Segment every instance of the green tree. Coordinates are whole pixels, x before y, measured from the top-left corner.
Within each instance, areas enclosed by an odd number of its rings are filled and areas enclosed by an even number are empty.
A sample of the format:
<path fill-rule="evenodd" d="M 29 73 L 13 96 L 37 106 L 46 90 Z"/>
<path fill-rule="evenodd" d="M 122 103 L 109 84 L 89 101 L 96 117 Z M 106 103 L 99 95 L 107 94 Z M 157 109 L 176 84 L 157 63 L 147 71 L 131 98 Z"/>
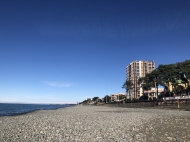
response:
<path fill-rule="evenodd" d="M 81 103 L 83 104 L 87 104 L 87 100 L 85 100 Z"/>
<path fill-rule="evenodd" d="M 127 91 L 125 92 L 130 94 L 128 95 L 131 96 L 130 91 L 131 87 L 132 89 L 133 84 L 131 80 L 126 80 L 123 85 L 122 88 L 123 88 Z"/>
<path fill-rule="evenodd" d="M 94 97 L 91 99 L 95 102 L 98 102 L 96 101 L 100 98 L 98 97 Z"/>
<path fill-rule="evenodd" d="M 111 97 L 107 95 L 104 97 L 104 101 L 106 104 L 106 99 L 108 103 L 109 102 L 111 101 Z"/>
<path fill-rule="evenodd" d="M 186 90 L 187 92 L 186 93 L 188 96 L 190 89 L 190 60 L 187 60 L 183 62 L 176 63 L 176 66 L 180 75 L 181 75 L 181 80 L 183 84 L 184 84 L 187 89 Z"/>
<path fill-rule="evenodd" d="M 119 100 L 120 100 L 125 98 L 126 100 L 126 96 L 124 95 L 119 95 Z"/>
<path fill-rule="evenodd" d="M 153 84 L 151 80 L 150 82 L 150 74 L 146 74 L 145 77 L 142 77 L 138 79 L 138 85 L 139 83 L 141 87 L 143 92 L 143 97 L 142 95 L 140 99 L 142 99 L 145 98 L 143 99 L 147 98 L 148 100 L 148 96 L 145 96 L 144 91 L 147 90 L 147 91 L 151 89 L 152 86 L 153 88 Z"/>
<path fill-rule="evenodd" d="M 102 98 L 101 100 L 99 97 L 98 102 L 102 102 Z"/>
<path fill-rule="evenodd" d="M 155 69 L 158 71 L 158 81 L 161 86 L 164 86 L 164 91 L 165 93 L 169 93 L 171 97 L 171 93 L 175 93 L 175 94 L 183 90 L 182 89 L 183 87 L 178 86 L 182 83 L 182 84 L 187 85 L 185 88 L 188 88 L 187 91 L 187 95 L 189 92 L 190 87 L 189 87 L 190 73 L 190 60 L 187 60 L 183 62 L 178 62 L 174 64 L 162 65 L 162 64 L 157 67 L 159 68 Z M 171 85 L 173 89 L 171 91 L 169 88 L 170 84 Z"/>

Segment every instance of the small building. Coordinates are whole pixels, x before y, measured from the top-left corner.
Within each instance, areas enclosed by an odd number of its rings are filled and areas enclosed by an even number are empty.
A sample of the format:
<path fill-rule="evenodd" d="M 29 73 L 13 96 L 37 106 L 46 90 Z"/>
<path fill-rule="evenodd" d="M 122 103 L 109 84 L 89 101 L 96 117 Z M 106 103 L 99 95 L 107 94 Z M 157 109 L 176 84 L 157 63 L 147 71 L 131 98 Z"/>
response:
<path fill-rule="evenodd" d="M 157 97 L 156 93 L 157 95 L 157 89 L 156 88 L 152 88 L 149 90 L 144 90 L 144 95 L 147 96 L 149 97 L 147 98 L 153 97 L 151 98 L 156 97 Z M 158 95 L 165 90 L 164 89 L 164 88 L 158 88 Z"/>
<path fill-rule="evenodd" d="M 126 97 L 125 93 L 120 93 L 116 94 L 112 94 L 110 95 L 111 99 L 111 102 L 119 100 L 121 98 L 125 98 Z"/>
<path fill-rule="evenodd" d="M 87 98 L 87 104 L 90 104 L 92 102 L 91 98 Z"/>
<path fill-rule="evenodd" d="M 112 94 L 110 95 L 111 99 L 111 102 L 115 101 L 116 99 L 117 101 L 118 95 L 119 94 Z"/>

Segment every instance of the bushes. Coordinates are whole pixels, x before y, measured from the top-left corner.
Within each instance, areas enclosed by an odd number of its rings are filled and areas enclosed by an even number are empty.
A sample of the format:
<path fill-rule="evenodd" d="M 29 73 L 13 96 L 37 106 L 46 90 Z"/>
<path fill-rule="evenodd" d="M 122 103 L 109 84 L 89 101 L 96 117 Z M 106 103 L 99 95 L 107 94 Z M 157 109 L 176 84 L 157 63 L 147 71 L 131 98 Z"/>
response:
<path fill-rule="evenodd" d="M 148 96 L 143 95 L 143 96 L 140 97 L 139 100 L 148 100 Z"/>

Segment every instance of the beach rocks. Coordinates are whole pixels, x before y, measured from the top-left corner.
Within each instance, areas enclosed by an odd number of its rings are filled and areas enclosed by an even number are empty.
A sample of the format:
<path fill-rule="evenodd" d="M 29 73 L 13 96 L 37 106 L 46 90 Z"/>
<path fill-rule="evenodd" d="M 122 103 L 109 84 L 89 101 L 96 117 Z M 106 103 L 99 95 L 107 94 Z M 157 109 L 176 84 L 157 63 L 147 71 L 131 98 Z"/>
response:
<path fill-rule="evenodd" d="M 142 141 L 186 141 L 190 139 L 190 115 L 188 111 L 168 110 L 147 109 L 133 108 L 126 108 L 95 106 L 77 106 L 75 107 L 66 108 L 55 110 L 50 110 L 38 111 L 30 113 L 24 115 L 4 117 L 0 117 L 0 141 L 10 141 L 12 142 L 17 141 L 22 142 L 33 141 L 66 142 L 70 141 L 77 142 L 93 141 L 100 142 L 106 142 L 104 141 L 112 142 L 119 141 L 117 142 Z"/>

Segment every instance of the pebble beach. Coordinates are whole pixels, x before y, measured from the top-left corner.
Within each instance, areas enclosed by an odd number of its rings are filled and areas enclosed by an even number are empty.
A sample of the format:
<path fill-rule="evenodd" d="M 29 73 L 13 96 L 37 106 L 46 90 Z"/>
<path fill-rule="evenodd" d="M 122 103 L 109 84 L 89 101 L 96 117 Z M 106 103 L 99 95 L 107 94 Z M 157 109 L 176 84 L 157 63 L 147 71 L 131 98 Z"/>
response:
<path fill-rule="evenodd" d="M 190 112 L 176 109 L 177 110 L 168 110 L 140 108 L 128 108 L 116 107 L 94 106 L 74 106 L 76 107 L 71 107 L 54 110 L 49 110 L 35 111 L 35 112 L 22 115 L 12 116 L 8 116 L 0 117 L 0 142 L 69 142 L 142 142 L 159 141 L 163 142 L 174 141 L 186 142 L 190 141 Z"/>

